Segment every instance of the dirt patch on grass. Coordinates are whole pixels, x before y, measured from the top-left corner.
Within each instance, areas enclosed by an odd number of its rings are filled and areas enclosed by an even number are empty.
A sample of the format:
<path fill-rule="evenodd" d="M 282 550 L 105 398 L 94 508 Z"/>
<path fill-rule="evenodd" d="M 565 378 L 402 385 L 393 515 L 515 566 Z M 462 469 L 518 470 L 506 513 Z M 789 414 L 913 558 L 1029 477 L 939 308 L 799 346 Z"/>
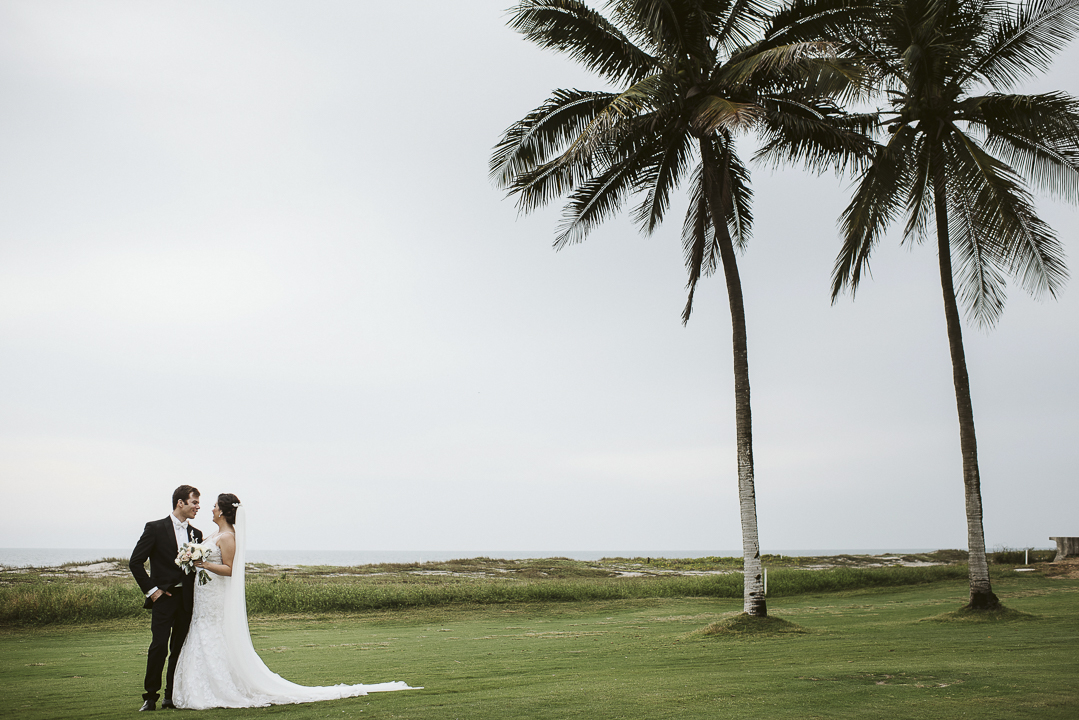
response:
<path fill-rule="evenodd" d="M 1045 577 L 1053 579 L 1079 579 L 1079 558 L 1069 558 L 1059 562 L 1049 563 L 1040 563 L 1035 566 Z"/>
<path fill-rule="evenodd" d="M 126 564 L 121 561 L 102 561 L 95 563 L 65 566 L 63 568 L 64 573 L 79 575 L 89 577 L 120 577 L 130 575 L 130 571 Z"/>

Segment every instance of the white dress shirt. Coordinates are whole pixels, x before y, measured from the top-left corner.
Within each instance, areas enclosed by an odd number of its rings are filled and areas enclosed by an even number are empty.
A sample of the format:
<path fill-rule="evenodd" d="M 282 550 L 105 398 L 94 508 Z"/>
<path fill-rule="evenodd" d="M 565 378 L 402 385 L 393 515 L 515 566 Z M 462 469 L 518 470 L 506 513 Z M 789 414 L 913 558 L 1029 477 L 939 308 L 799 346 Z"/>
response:
<path fill-rule="evenodd" d="M 188 520 L 181 521 L 172 513 L 169 517 L 172 521 L 177 543 L 177 552 L 184 543 L 189 542 Z M 159 588 L 156 586 L 144 595 L 148 597 L 152 596 Z"/>
<path fill-rule="evenodd" d="M 188 520 L 180 521 L 175 515 L 170 514 L 170 519 L 172 520 L 177 542 L 177 551 L 184 545 L 182 544 L 189 542 Z"/>

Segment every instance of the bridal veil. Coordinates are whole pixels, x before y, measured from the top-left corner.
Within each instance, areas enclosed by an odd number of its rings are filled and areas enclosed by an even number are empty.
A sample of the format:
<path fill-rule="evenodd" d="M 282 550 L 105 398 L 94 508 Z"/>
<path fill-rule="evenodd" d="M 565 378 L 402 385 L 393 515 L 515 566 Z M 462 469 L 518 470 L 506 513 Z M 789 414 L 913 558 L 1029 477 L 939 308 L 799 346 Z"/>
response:
<path fill-rule="evenodd" d="M 247 617 L 245 578 L 247 520 L 245 509 L 241 503 L 237 508 L 234 526 L 236 547 L 231 577 L 225 577 L 223 628 L 224 641 L 230 670 L 239 688 L 252 699 L 252 705 L 299 703 L 363 695 L 368 693 L 421 688 L 410 688 L 405 682 L 325 686 L 318 687 L 304 686 L 286 680 L 268 668 L 254 649 L 251 639 Z"/>

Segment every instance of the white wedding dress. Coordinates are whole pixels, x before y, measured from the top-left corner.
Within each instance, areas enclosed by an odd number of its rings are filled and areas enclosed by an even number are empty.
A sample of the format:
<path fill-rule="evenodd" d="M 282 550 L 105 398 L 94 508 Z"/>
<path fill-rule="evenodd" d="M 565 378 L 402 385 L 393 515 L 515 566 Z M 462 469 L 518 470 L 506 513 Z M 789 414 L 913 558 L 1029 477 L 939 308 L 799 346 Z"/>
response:
<path fill-rule="evenodd" d="M 413 689 L 403 682 L 325 686 L 302 686 L 286 680 L 269 670 L 252 645 L 247 621 L 244 576 L 244 510 L 239 506 L 236 520 L 236 549 L 230 578 L 209 573 L 210 581 L 204 584 L 195 583 L 194 605 L 191 626 L 181 651 L 174 677 L 173 702 L 179 708 L 196 709 L 253 707 L 310 702 L 365 695 L 369 693 Z M 215 533 L 203 542 L 215 546 L 208 562 L 222 563 L 221 553 L 215 541 L 219 534 Z"/>

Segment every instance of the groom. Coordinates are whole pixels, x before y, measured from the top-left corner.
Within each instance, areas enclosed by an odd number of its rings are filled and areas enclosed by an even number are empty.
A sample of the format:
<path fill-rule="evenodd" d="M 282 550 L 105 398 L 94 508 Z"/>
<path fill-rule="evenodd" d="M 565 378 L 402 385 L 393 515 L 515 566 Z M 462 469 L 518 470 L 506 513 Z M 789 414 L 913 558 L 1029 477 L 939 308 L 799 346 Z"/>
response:
<path fill-rule="evenodd" d="M 154 711 L 161 683 L 161 675 L 167 656 L 168 664 L 162 708 L 173 708 L 172 697 L 174 672 L 181 648 L 188 632 L 193 609 L 194 575 L 186 575 L 174 562 L 180 546 L 189 541 L 202 542 L 202 533 L 188 523 L 199 511 L 199 490 L 189 485 L 182 485 L 173 492 L 173 512 L 165 518 L 146 523 L 143 533 L 131 554 L 129 566 L 132 574 L 146 597 L 145 608 L 152 610 L 151 623 L 152 640 L 147 655 L 144 702 L 139 711 Z M 150 573 L 145 572 L 144 562 L 149 559 Z"/>

